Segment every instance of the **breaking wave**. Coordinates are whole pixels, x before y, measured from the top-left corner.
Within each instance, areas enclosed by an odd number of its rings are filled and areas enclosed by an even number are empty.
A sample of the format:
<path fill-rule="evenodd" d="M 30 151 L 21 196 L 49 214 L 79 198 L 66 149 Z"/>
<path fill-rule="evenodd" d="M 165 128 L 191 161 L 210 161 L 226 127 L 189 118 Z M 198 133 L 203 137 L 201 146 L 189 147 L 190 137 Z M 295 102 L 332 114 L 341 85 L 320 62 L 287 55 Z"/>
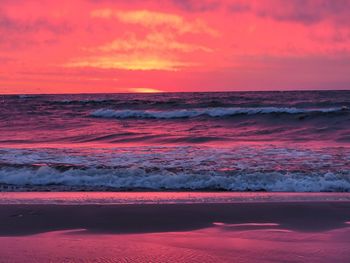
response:
<path fill-rule="evenodd" d="M 345 107 L 339 108 L 311 109 L 289 108 L 270 107 L 252 108 L 248 108 L 233 107 L 229 108 L 206 108 L 190 109 L 186 109 L 163 111 L 139 110 L 123 110 L 101 109 L 94 111 L 89 115 L 93 117 L 125 119 L 129 118 L 152 119 L 165 119 L 188 118 L 198 117 L 202 116 L 213 117 L 222 117 L 238 115 L 247 115 L 270 114 L 314 114 L 331 113 L 344 112 L 349 110 Z"/>
<path fill-rule="evenodd" d="M 148 171 L 141 169 L 116 169 L 109 168 L 101 169 L 95 168 L 79 169 L 75 168 L 67 169 L 59 169 L 47 166 L 43 166 L 35 169 L 27 167 L 17 168 L 11 167 L 0 169 L 0 189 L 6 191 L 11 190 L 42 190 L 44 189 L 69 191 L 80 190 L 136 190 L 140 189 L 153 190 L 215 190 L 238 191 L 264 191 L 313 192 L 325 191 L 330 192 L 350 192 L 350 174 L 328 172 L 317 174 L 269 172 L 271 173 L 258 172 L 235 174 L 229 174 L 217 172 L 188 173 L 184 172 L 176 173 L 166 170 Z"/>

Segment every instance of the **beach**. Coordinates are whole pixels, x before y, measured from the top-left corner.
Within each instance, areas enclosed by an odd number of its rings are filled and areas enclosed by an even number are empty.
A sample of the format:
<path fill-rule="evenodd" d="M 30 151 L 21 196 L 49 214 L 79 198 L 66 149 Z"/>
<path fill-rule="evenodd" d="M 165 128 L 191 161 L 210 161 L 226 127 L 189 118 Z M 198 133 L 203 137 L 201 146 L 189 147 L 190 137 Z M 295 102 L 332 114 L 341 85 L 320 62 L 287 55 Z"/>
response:
<path fill-rule="evenodd" d="M 171 203 L 162 200 L 163 193 L 159 193 L 158 201 L 154 203 L 140 204 L 129 200 L 129 204 L 94 204 L 90 202 L 76 204 L 66 201 L 61 204 L 57 202 L 14 204 L 0 204 L 0 252 L 3 262 L 234 262 L 292 262 L 348 262 L 350 258 L 350 201 L 328 200 L 327 194 L 318 194 L 317 200 L 311 201 L 293 196 L 279 203 L 277 196 L 271 201 L 240 201 L 229 203 Z M 350 198 L 348 193 L 338 195 L 342 200 Z M 137 193 L 143 195 L 147 200 L 147 193 Z M 34 193 L 37 197 L 42 193 Z"/>

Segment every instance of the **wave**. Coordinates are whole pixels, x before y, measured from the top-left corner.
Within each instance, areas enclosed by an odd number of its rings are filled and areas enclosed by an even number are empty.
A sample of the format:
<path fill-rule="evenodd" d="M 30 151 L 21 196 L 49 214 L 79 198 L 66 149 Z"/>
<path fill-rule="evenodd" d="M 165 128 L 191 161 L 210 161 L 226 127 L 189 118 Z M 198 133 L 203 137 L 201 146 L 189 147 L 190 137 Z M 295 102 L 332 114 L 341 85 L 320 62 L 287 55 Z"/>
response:
<path fill-rule="evenodd" d="M 18 97 L 16 98 L 23 99 L 31 99 L 38 98 L 41 96 L 37 95 L 25 94 L 21 94 L 16 96 Z"/>
<path fill-rule="evenodd" d="M 78 168 L 62 169 L 58 169 L 47 166 L 42 166 L 35 169 L 27 167 L 9 167 L 0 169 L 0 190 L 6 191 L 11 190 L 44 190 L 42 189 L 67 191 L 84 190 L 100 191 L 107 190 L 136 190 L 140 189 L 153 190 L 215 190 L 238 191 L 267 191 L 274 192 L 278 191 L 299 192 L 350 192 L 350 174 L 326 172 L 327 173 L 312 173 L 314 174 L 273 172 L 267 173 L 259 172 L 245 173 L 230 175 L 224 173 L 216 172 L 188 173 L 190 172 L 175 173 L 165 170 L 148 171 L 140 169 L 102 168 L 94 168 L 82 169 Z"/>
<path fill-rule="evenodd" d="M 76 100 L 64 99 L 62 100 L 46 101 L 53 104 L 84 104 L 82 105 L 89 104 L 111 104 L 119 102 L 118 100 L 110 99 L 86 99 Z"/>
<path fill-rule="evenodd" d="M 245 108 L 233 107 L 231 108 L 208 108 L 186 109 L 163 111 L 139 110 L 123 110 L 101 109 L 92 112 L 90 116 L 94 117 L 103 118 L 110 118 L 125 119 L 129 118 L 152 119 L 165 119 L 188 118 L 198 117 L 202 116 L 213 117 L 222 117 L 238 115 L 247 115 L 270 114 L 319 114 L 326 113 L 347 112 L 349 109 L 346 107 L 336 108 L 314 109 L 286 108 L 272 107 L 250 108 Z"/>
<path fill-rule="evenodd" d="M 117 106 L 134 107 L 145 106 L 145 105 L 153 107 L 158 107 L 167 106 L 171 107 L 175 105 L 181 105 L 185 107 L 189 104 L 184 100 L 166 100 L 164 101 L 152 99 L 132 99 L 112 98 L 98 98 L 94 99 L 88 98 L 90 99 L 82 99 L 78 100 L 74 99 L 48 100 L 46 102 L 50 104 L 67 105 L 82 105 L 86 106 L 103 105 L 110 106 L 108 105 L 114 106 L 119 105 Z"/>

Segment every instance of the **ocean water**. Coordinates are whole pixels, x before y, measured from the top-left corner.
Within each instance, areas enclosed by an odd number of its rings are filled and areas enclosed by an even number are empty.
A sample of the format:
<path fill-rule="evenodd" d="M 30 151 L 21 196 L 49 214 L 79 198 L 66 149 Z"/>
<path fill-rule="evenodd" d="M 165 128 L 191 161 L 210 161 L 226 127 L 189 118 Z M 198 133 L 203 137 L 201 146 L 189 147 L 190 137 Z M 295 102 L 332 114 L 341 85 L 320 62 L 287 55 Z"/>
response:
<path fill-rule="evenodd" d="M 308 192 L 326 191 L 335 192 L 350 192 L 350 91 L 295 91 L 291 92 L 251 92 L 205 93 L 53 95 L 18 95 L 0 96 L 0 191 L 113 191 L 158 190 L 162 191 L 181 190 L 271 191 Z"/>

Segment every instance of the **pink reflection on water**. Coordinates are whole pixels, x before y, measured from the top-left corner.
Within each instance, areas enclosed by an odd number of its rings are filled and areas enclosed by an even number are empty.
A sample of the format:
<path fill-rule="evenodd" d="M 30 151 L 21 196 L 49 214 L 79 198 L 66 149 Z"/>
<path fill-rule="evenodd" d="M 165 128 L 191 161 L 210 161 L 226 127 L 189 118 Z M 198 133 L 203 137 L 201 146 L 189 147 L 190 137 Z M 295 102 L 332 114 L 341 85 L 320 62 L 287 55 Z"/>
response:
<path fill-rule="evenodd" d="M 181 204 L 186 203 L 224 203 L 247 202 L 292 202 L 344 201 L 350 201 L 350 193 L 297 193 L 293 192 L 289 193 L 276 193 L 254 192 L 0 192 L 0 204 L 82 204 L 80 205 L 89 204 L 168 204 L 177 203 Z"/>
<path fill-rule="evenodd" d="M 198 231 L 123 235 L 99 235 L 86 234 L 83 230 L 54 232 L 26 237 L 0 237 L 0 252 L 2 260 L 14 262 L 201 262 L 205 263 L 212 262 L 330 262 L 349 262 L 350 258 L 349 248 L 350 236 L 350 227 L 326 232 L 312 233 L 303 233 L 274 228 L 266 225 L 263 229 L 251 230 L 248 226 L 238 231 L 229 231 L 225 228 L 218 226 Z"/>

